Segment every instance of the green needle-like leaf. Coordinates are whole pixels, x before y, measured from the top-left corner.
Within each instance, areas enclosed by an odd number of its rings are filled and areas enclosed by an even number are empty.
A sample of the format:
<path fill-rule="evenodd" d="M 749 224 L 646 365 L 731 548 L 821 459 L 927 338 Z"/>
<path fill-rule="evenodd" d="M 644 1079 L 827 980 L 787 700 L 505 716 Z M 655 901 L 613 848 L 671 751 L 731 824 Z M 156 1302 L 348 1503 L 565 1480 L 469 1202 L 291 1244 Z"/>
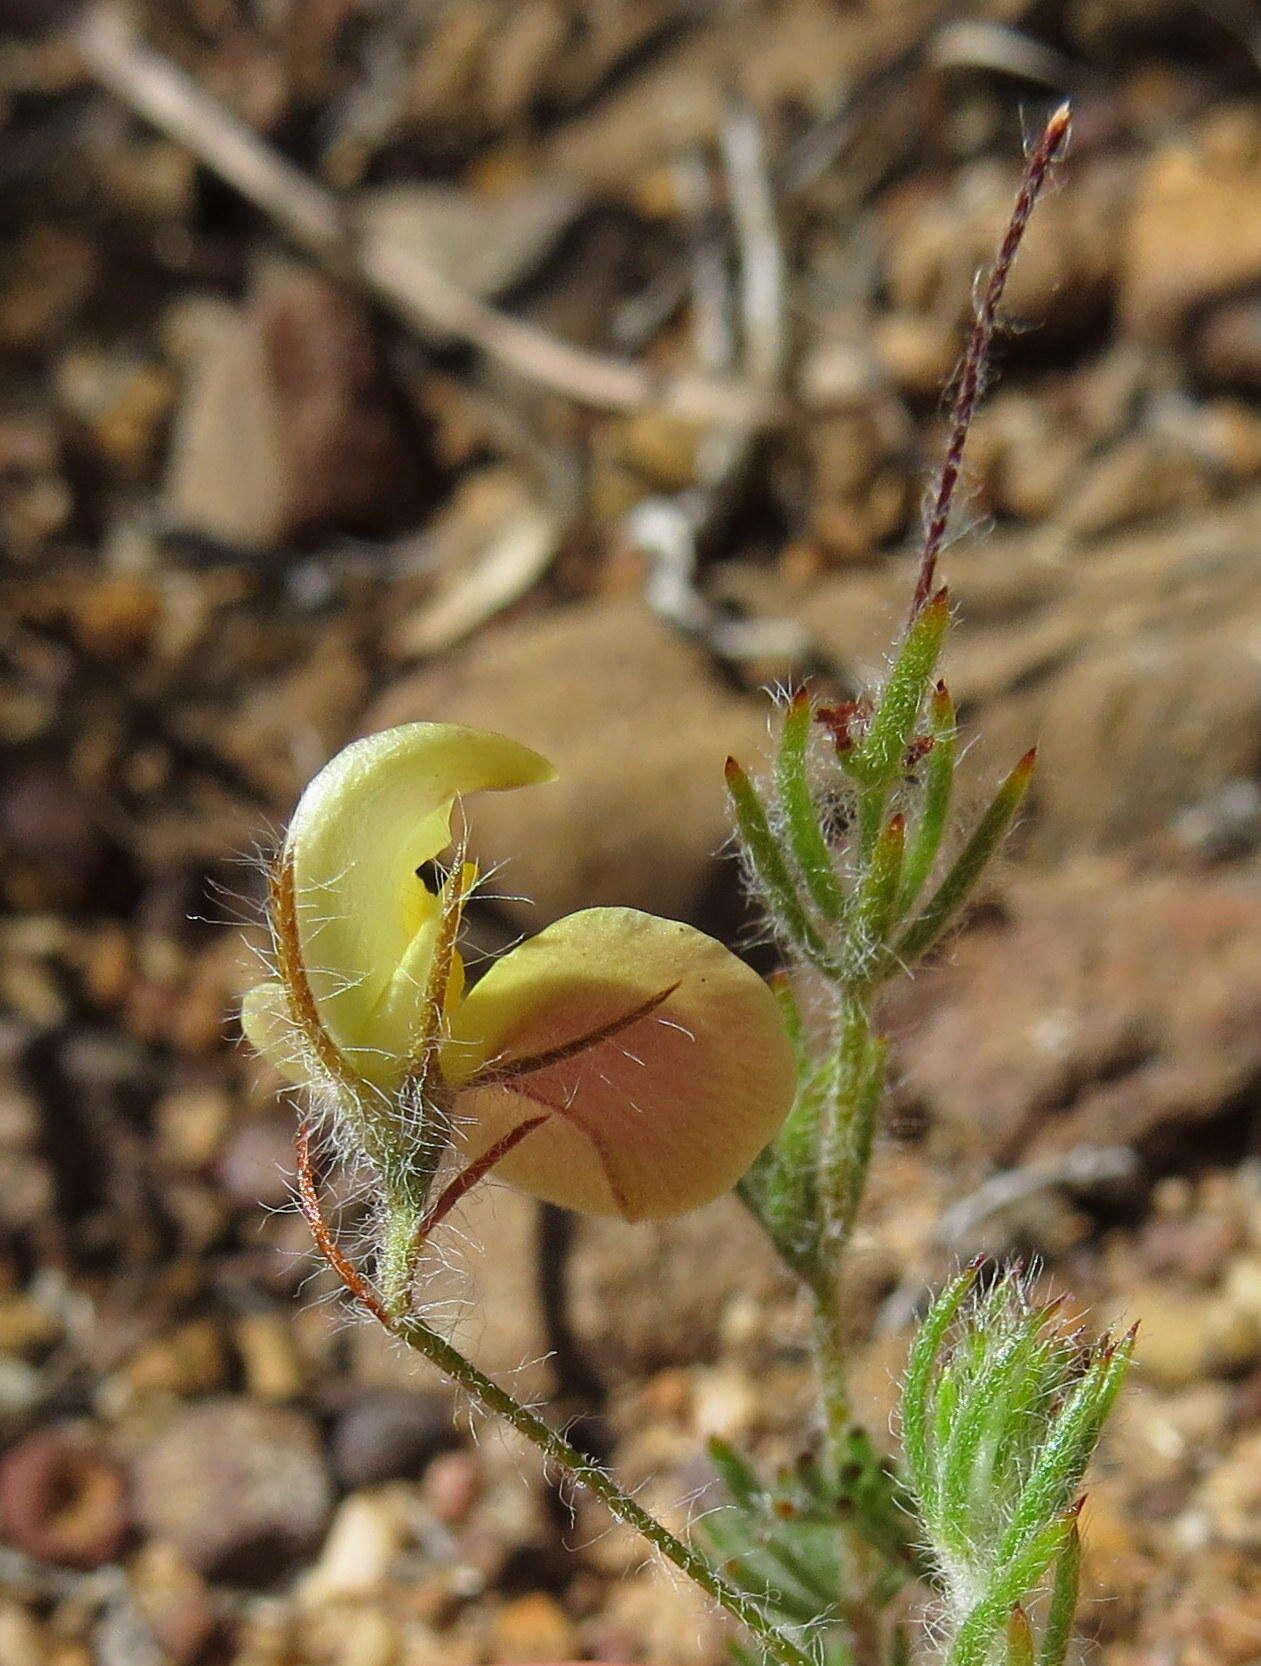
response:
<path fill-rule="evenodd" d="M 1037 1657 L 1037 1666 L 1063 1666 L 1072 1634 L 1079 1593 L 1081 1554 L 1081 1539 L 1078 1525 L 1075 1521 L 1056 1563 L 1044 1629 Z"/>
<path fill-rule="evenodd" d="M 982 1600 L 975 1606 L 957 1633 L 947 1658 L 947 1666 L 985 1666 L 997 1635 L 1009 1618 L 1013 1608 L 1035 1590 L 1049 1566 L 1060 1554 L 1075 1524 L 1075 1515 L 1070 1514 L 1054 1520 L 1030 1538 L 1016 1554 L 999 1568 Z"/>
<path fill-rule="evenodd" d="M 937 1482 L 929 1428 L 929 1406 L 934 1373 L 939 1353 L 947 1332 L 975 1285 L 980 1264 L 971 1264 L 939 1296 L 920 1327 L 911 1354 L 902 1396 L 902 1444 L 913 1486 L 926 1512 L 936 1494 Z"/>
<path fill-rule="evenodd" d="M 1006 1392 L 1037 1337 L 1020 1328 L 994 1349 L 971 1384 L 966 1399 L 953 1416 L 942 1451 L 939 1512 L 941 1534 L 961 1558 L 974 1561 L 977 1551 L 976 1539 L 992 1525 L 986 1519 L 984 1478 L 976 1473 L 985 1463 L 987 1449 L 992 1457 L 994 1423 L 1005 1423 L 1011 1414 Z"/>
<path fill-rule="evenodd" d="M 856 982 L 871 974 L 877 963 L 877 951 L 883 946 L 894 923 L 905 852 L 905 817 L 899 812 L 890 819 L 876 840 L 868 863 L 853 897 L 850 971 Z"/>
<path fill-rule="evenodd" d="M 765 808 L 746 773 L 734 759 L 728 758 L 725 771 L 727 788 L 743 843 L 771 906 L 778 915 L 784 928 L 804 952 L 817 962 L 826 962 L 825 947 L 817 931 L 809 919 L 778 842 L 771 829 Z"/>
<path fill-rule="evenodd" d="M 1083 1476 L 1104 1423 L 1127 1372 L 1133 1344 L 1133 1332 L 1120 1343 L 1102 1350 L 1094 1359 L 1054 1423 L 997 1552 L 1004 1559 L 1018 1554 L 1020 1545 L 1054 1513 L 1065 1508 Z"/>
<path fill-rule="evenodd" d="M 923 607 L 908 629 L 862 743 L 842 760 L 855 779 L 871 785 L 892 784 L 901 777 L 907 748 L 915 728 L 926 691 L 935 672 L 949 624 L 949 599 L 944 589 Z"/>
<path fill-rule="evenodd" d="M 844 910 L 845 898 L 807 779 L 807 754 L 814 714 L 809 696 L 803 691 L 794 698 L 785 718 L 776 768 L 776 784 L 794 858 L 814 902 L 826 920 L 837 921 Z"/>
<path fill-rule="evenodd" d="M 898 903 L 898 915 L 903 915 L 912 907 L 927 880 L 939 852 L 946 828 L 952 796 L 958 743 L 954 704 L 944 684 L 939 684 L 933 695 L 929 735 L 932 745 L 923 763 L 924 787 L 919 817 L 908 845 Z"/>
<path fill-rule="evenodd" d="M 1032 748 L 1009 774 L 972 835 L 917 920 L 898 941 L 890 957 L 886 971 L 911 966 L 925 954 L 954 921 L 1001 844 L 1029 789 L 1037 753 Z"/>

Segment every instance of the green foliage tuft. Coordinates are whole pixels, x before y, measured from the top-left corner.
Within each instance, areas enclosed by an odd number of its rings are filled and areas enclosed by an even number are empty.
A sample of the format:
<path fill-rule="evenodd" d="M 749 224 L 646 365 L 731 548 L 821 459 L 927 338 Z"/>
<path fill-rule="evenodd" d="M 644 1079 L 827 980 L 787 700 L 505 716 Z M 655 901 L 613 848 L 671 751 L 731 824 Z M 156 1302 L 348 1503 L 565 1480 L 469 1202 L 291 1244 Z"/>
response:
<path fill-rule="evenodd" d="M 1129 1364 L 1134 1335 L 1089 1346 L 1058 1323 L 1058 1305 L 1035 1306 L 1024 1278 L 1008 1272 L 978 1295 L 976 1268 L 970 1268 L 944 1291 L 927 1316 L 915 1345 L 903 1397 L 903 1443 L 916 1504 L 953 1630 L 949 1666 L 983 1666 L 1001 1629 L 1014 1623 L 1020 1647 L 1020 1622 L 1011 1619 L 1019 1605 L 1028 1623 L 1028 1605 L 1050 1576 L 1049 1601 L 1037 1658 L 1039 1666 L 1060 1666 L 1066 1650 L 1076 1596 L 1078 1489 Z"/>

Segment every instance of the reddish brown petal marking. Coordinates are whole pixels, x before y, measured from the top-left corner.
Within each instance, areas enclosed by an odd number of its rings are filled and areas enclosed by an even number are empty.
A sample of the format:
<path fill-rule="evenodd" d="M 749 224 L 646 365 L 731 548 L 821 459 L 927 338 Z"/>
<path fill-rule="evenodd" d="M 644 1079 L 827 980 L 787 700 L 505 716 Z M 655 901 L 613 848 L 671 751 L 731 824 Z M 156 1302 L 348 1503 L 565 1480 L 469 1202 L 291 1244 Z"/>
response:
<path fill-rule="evenodd" d="M 538 1054 L 515 1060 L 501 1067 L 491 1066 L 463 1085 L 463 1091 L 475 1088 L 511 1084 L 520 1078 L 579 1056 L 637 1023 L 661 1006 L 681 985 L 677 982 L 664 990 L 650 997 L 634 1009 L 572 1041 Z"/>

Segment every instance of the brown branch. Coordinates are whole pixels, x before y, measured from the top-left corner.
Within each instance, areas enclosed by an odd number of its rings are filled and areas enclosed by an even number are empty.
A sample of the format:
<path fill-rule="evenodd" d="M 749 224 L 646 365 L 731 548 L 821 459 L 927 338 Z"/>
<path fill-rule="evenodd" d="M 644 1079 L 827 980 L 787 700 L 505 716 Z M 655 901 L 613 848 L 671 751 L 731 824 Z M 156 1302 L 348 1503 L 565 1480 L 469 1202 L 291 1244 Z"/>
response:
<path fill-rule="evenodd" d="M 186 146 L 208 168 L 237 189 L 311 253 L 368 288 L 411 325 L 460 337 L 526 378 L 592 407 L 628 412 L 658 408 L 685 419 L 725 427 L 764 426 L 777 414 L 765 392 L 737 381 L 686 373 L 667 379 L 645 366 L 561 342 L 535 327 L 499 311 L 453 283 L 422 258 L 393 239 L 367 233 L 338 198 L 292 164 L 174 64 L 136 39 L 111 5 L 89 5 L 72 27 L 71 37 L 92 75 L 131 109 Z"/>
<path fill-rule="evenodd" d="M 303 958 L 296 900 L 293 859 L 287 851 L 282 850 L 273 868 L 270 885 L 269 921 L 272 932 L 280 981 L 285 991 L 291 1017 L 320 1065 L 340 1084 L 355 1093 L 363 1084 L 328 1032 L 320 1017 Z"/>

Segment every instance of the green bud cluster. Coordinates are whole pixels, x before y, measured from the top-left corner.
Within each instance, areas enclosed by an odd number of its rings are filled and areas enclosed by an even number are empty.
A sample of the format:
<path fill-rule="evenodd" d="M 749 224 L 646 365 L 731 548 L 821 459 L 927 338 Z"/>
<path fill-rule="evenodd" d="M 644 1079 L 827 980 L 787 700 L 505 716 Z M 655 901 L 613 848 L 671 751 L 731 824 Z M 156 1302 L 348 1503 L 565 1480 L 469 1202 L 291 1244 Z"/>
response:
<path fill-rule="evenodd" d="M 1020 1274 L 1005 1273 L 987 1291 L 978 1291 L 979 1265 L 962 1272 L 937 1299 L 920 1328 L 904 1384 L 901 1436 L 910 1486 L 941 1589 L 951 1636 L 947 1666 L 986 1666 L 1006 1640 L 1007 1658 L 1018 1660 L 1030 1653 L 1037 1666 L 1062 1666 L 1077 1600 L 1079 1487 L 1130 1362 L 1134 1334 L 1088 1346 L 1057 1322 L 1060 1303 L 1038 1306 Z M 1043 1609 L 1040 1640 L 1034 1641 L 1033 1602 Z"/>
<path fill-rule="evenodd" d="M 1004 780 L 982 817 L 924 901 L 922 897 L 938 863 L 949 824 L 958 749 L 954 705 L 936 674 L 950 624 L 949 598 L 944 588 L 928 601 L 907 627 L 879 697 L 818 710 L 806 692 L 795 696 L 784 717 L 771 790 L 764 795 L 734 759 L 727 762 L 728 791 L 749 875 L 784 943 L 835 988 L 863 995 L 925 954 L 959 916 L 1029 791 L 1035 754 L 1029 751 Z M 831 732 L 830 759 L 812 742 L 819 727 Z"/>

